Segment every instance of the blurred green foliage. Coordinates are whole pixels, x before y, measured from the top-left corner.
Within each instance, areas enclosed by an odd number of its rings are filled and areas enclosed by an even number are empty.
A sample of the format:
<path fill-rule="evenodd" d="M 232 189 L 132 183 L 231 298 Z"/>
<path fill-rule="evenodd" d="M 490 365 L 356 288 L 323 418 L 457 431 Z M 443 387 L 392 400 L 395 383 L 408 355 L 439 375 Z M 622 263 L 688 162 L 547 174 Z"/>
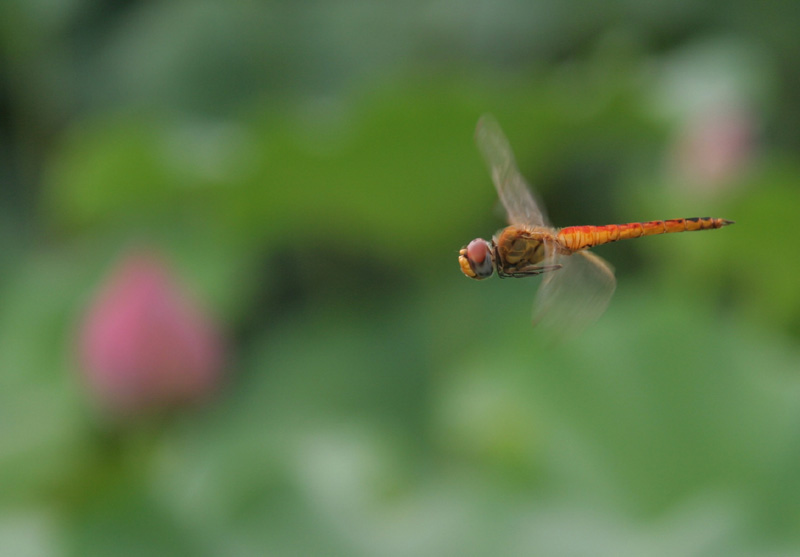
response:
<path fill-rule="evenodd" d="M 180 2 L 7 0 L 0 7 L 0 319 L 0 549 L 10 555 L 311 555 L 791 555 L 800 552 L 800 287 L 800 260 L 792 240 L 800 201 L 799 4 L 787 0 L 754 9 L 747 2 L 544 3 Z M 203 407 L 122 423 L 105 420 L 84 391 L 74 345 L 83 312 L 120 252 L 137 245 L 154 246 L 174 262 L 180 276 L 228 332 L 229 360 L 225 388 Z M 472 282 L 462 278 L 455 261 L 459 247 L 502 226 L 495 193 L 471 137 L 482 112 L 493 112 L 508 134 L 523 173 L 538 187 L 555 225 L 597 224 L 707 215 L 737 220 L 736 226 L 702 234 L 663 236 L 598 248 L 618 269 L 618 292 L 597 326 L 558 347 L 545 344 L 529 321 L 536 280 Z M 696 181 L 675 154 L 689 125 L 719 106 L 730 107 L 752 124 L 743 148 L 729 155 L 721 179 Z"/>

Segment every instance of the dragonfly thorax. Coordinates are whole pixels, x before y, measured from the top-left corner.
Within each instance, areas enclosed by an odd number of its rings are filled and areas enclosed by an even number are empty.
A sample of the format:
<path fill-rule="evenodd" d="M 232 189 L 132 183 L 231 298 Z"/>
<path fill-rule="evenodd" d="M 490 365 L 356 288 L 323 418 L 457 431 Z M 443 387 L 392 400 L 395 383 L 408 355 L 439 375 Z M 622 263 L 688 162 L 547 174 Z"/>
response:
<path fill-rule="evenodd" d="M 492 244 L 482 239 L 478 238 L 470 242 L 466 248 L 462 248 L 459 253 L 459 262 L 463 273 L 470 278 L 479 280 L 487 278 L 491 276 L 495 269 L 494 253 Z"/>
<path fill-rule="evenodd" d="M 496 265 L 499 276 L 525 276 L 537 273 L 538 266 L 543 263 L 556 248 L 551 231 L 538 227 L 510 226 L 501 231 L 494 239 L 496 250 Z"/>

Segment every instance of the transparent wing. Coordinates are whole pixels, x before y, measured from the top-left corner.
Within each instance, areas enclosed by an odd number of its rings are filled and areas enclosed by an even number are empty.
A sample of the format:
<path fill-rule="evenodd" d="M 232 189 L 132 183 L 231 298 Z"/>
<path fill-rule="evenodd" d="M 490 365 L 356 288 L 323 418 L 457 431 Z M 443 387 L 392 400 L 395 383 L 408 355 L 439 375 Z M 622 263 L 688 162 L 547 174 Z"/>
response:
<path fill-rule="evenodd" d="M 575 336 L 600 317 L 606 309 L 615 289 L 616 281 L 611 265 L 600 257 L 589 251 L 579 251 L 569 255 L 557 255 L 550 257 L 548 263 L 562 264 L 562 268 L 556 271 L 544 274 L 534 304 L 534 325 L 541 326 L 558 339 L 563 339 Z"/>
<path fill-rule="evenodd" d="M 548 226 L 546 217 L 540 204 L 517 168 L 510 145 L 496 120 L 490 115 L 486 114 L 481 117 L 477 125 L 475 138 L 478 147 L 488 167 L 500 199 L 505 209 L 510 224 L 519 224 L 535 226 Z"/>

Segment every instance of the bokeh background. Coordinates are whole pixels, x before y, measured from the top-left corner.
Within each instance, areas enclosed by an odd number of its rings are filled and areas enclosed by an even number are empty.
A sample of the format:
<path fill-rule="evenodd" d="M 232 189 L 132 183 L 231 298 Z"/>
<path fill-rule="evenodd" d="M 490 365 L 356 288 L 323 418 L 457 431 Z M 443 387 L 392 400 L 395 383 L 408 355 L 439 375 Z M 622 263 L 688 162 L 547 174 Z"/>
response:
<path fill-rule="evenodd" d="M 551 555 L 555 556 L 800 555 L 800 261 L 796 245 L 800 183 L 800 3 L 786 0 L 755 6 L 749 2 L 416 1 L 389 3 L 350 1 L 3 0 L 0 13 L 0 552 L 7 555 Z M 529 323 L 538 279 L 473 282 L 460 275 L 457 249 L 504 226 L 494 190 L 473 141 L 474 126 L 483 112 L 492 112 L 507 132 L 523 172 L 539 190 L 555 225 L 598 224 L 697 216 L 732 218 L 737 225 L 714 232 L 653 237 L 596 249 L 617 268 L 618 291 L 603 319 L 579 337 L 553 347 Z"/>

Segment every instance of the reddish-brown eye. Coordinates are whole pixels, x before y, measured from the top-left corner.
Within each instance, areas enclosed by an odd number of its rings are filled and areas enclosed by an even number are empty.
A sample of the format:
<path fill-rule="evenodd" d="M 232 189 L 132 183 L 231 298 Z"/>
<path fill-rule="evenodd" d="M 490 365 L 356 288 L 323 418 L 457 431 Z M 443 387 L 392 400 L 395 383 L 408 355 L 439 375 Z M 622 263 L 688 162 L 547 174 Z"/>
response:
<path fill-rule="evenodd" d="M 481 264 L 489 254 L 485 240 L 477 239 L 470 242 L 467 247 L 467 253 L 468 257 L 473 264 Z"/>
<path fill-rule="evenodd" d="M 476 276 L 475 278 L 482 279 L 491 276 L 494 270 L 494 264 L 489 243 L 482 239 L 475 239 L 469 243 L 466 250 L 469 263 Z"/>

